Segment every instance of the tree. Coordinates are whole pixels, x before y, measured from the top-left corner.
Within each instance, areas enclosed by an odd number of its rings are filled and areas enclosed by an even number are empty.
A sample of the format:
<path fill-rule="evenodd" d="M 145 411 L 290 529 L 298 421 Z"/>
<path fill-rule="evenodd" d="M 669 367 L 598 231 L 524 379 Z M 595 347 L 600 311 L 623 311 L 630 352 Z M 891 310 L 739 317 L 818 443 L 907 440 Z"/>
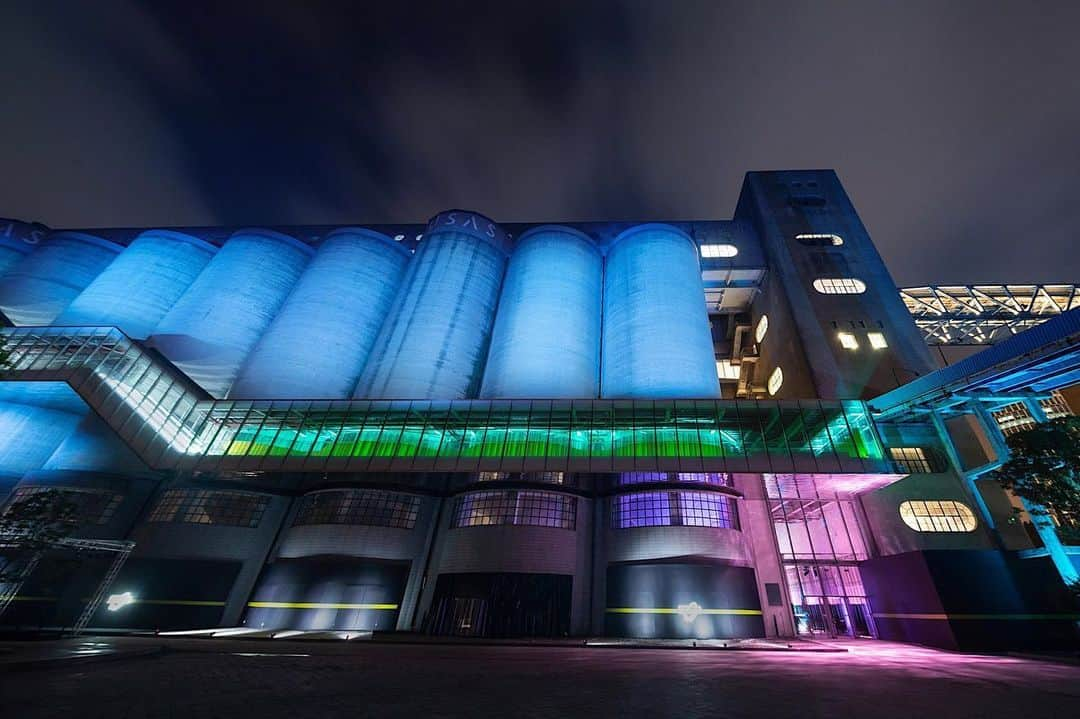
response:
<path fill-rule="evenodd" d="M 992 475 L 1006 488 L 1032 506 L 1030 513 L 1045 516 L 1052 513 L 1058 524 L 1058 534 L 1064 544 L 1080 544 L 1080 416 L 1071 416 L 1040 423 L 1029 429 L 1009 436 L 1007 441 L 1011 457 Z"/>
<path fill-rule="evenodd" d="M 46 552 L 72 533 L 79 525 L 79 507 L 64 491 L 47 488 L 16 499 L 0 514 L 0 583 L 17 582 Z"/>

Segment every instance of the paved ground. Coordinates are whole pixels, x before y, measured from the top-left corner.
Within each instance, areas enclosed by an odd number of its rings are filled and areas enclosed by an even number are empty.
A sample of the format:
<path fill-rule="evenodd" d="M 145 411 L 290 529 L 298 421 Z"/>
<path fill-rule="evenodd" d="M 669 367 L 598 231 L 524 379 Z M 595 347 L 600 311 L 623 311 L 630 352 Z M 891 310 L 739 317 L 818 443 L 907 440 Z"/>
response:
<path fill-rule="evenodd" d="M 846 653 L 751 652 L 655 649 L 596 649 L 554 647 L 410 645 L 268 641 L 115 639 L 123 650 L 166 644 L 166 653 L 0 674 L 0 705 L 5 716 L 121 719 L 148 717 L 184 719 L 307 717 L 717 717 L 862 717 L 911 719 L 985 717 L 1080 717 L 1080 667 L 1005 657 L 962 655 L 882 642 L 851 642 Z"/>

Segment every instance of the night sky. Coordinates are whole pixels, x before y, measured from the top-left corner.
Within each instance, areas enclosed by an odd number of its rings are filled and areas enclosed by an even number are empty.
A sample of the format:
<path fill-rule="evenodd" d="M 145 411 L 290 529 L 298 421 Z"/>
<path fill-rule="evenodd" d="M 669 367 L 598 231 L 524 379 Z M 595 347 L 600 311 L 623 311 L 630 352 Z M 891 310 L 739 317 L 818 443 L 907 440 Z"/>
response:
<path fill-rule="evenodd" d="M 463 205 L 502 220 L 730 219 L 745 170 L 835 167 L 898 283 L 1080 282 L 1080 2 L 797 2 L 653 0 L 633 3 L 540 0 L 462 3 L 171 2 L 7 0 L 0 11 L 0 215 L 67 227 L 349 223 L 423 221 L 440 209 Z"/>

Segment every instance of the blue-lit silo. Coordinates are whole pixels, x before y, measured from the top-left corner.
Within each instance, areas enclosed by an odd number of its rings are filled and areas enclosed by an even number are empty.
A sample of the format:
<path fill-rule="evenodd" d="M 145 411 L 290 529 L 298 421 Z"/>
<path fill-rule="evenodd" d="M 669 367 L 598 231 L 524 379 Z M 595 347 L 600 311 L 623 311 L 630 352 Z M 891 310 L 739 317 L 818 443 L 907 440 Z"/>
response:
<path fill-rule="evenodd" d="M 25 257 L 35 246 L 19 240 L 4 237 L 0 234 L 0 276 L 2 276 L 14 265 Z"/>
<path fill-rule="evenodd" d="M 144 232 L 89 284 L 53 322 L 57 325 L 80 326 L 117 326 L 129 336 L 140 339 L 146 338 L 196 278 L 216 251 L 214 246 L 193 236 L 169 230 L 151 230 Z"/>
<path fill-rule="evenodd" d="M 385 235 L 366 229 L 346 228 L 331 233 L 321 244 L 280 311 L 247 359 L 229 393 L 230 398 L 267 398 L 337 399 L 349 397 L 366 362 L 401 282 L 410 254 L 408 250 Z"/>
<path fill-rule="evenodd" d="M 15 324 L 21 326 L 49 325 L 71 301 L 123 250 L 122 246 L 85 233 L 73 232 L 56 232 L 43 241 L 29 254 L 8 268 L 6 273 L 0 278 L 0 310 Z"/>
<path fill-rule="evenodd" d="M 508 265 L 493 332 L 480 396 L 487 398 L 584 398 L 597 396 L 599 385 L 600 343 L 603 262 L 602 255 L 589 237 L 574 229 L 556 226 L 542 226 L 529 231 L 521 237 Z"/>
<path fill-rule="evenodd" d="M 277 313 L 305 267 L 312 252 L 311 248 L 295 239 L 270 230 L 252 229 L 234 233 L 152 332 L 150 342 L 191 378 L 215 397 L 224 397 L 246 357 Z"/>
<path fill-rule="evenodd" d="M 431 220 L 405 276 L 403 286 L 392 305 L 373 352 L 357 386 L 355 396 L 379 398 L 429 398 L 452 399 L 474 396 L 478 391 L 507 256 L 507 236 L 491 220 L 472 212 L 454 210 L 443 212 Z"/>
<path fill-rule="evenodd" d="M 607 398 L 702 398 L 719 396 L 719 387 L 696 244 L 686 234 L 671 226 L 660 224 L 643 224 L 624 231 L 609 247 L 606 260 L 604 283 L 604 312 L 601 395 Z"/>
<path fill-rule="evenodd" d="M 79 423 L 77 427 L 58 446 L 41 468 L 46 471 L 61 470 L 70 471 L 74 470 L 94 472 L 140 472 L 148 469 L 128 445 L 95 413 L 88 413 Z"/>
<path fill-rule="evenodd" d="M 25 473 L 41 468 L 57 448 L 75 429 L 88 410 L 85 404 L 65 382 L 0 382 L 0 496 Z"/>

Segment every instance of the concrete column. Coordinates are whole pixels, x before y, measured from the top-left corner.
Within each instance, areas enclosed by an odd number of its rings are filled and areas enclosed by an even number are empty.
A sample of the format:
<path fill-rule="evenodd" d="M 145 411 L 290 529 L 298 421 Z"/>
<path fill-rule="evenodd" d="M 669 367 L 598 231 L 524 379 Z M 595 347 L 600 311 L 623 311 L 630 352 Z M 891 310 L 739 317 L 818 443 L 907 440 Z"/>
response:
<path fill-rule="evenodd" d="M 982 496 L 974 482 L 975 477 L 972 473 L 965 471 L 962 461 L 955 448 L 948 430 L 940 413 L 933 411 L 930 415 L 932 423 L 955 471 L 962 477 L 967 487 L 969 494 L 974 500 L 987 527 L 996 533 L 996 526 L 993 517 Z"/>
<path fill-rule="evenodd" d="M 762 611 L 766 637 L 795 637 L 795 627 L 786 575 L 780 556 L 773 523 L 764 486 L 761 475 L 737 474 L 735 478 L 736 486 L 745 495 L 738 502 L 740 528 L 751 549 Z M 770 606 L 765 588 L 768 583 L 779 584 L 782 606 Z"/>
<path fill-rule="evenodd" d="M 439 497 L 431 500 L 427 510 L 425 537 L 423 545 L 424 551 L 413 558 L 403 597 L 396 628 L 399 631 L 409 631 L 420 632 L 422 616 L 419 610 L 421 594 L 429 585 L 434 586 L 434 576 L 428 576 L 437 532 L 439 531 L 443 513 L 448 511 L 447 505 L 450 500 Z M 426 497 L 423 503 L 428 504 Z M 422 531 L 418 527 L 414 531 Z"/>

